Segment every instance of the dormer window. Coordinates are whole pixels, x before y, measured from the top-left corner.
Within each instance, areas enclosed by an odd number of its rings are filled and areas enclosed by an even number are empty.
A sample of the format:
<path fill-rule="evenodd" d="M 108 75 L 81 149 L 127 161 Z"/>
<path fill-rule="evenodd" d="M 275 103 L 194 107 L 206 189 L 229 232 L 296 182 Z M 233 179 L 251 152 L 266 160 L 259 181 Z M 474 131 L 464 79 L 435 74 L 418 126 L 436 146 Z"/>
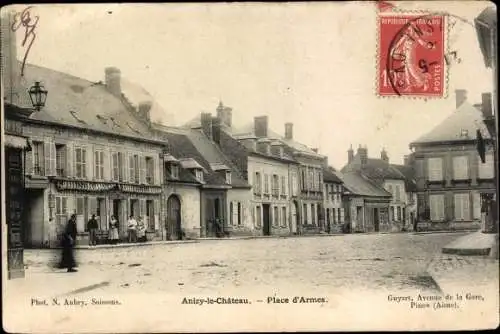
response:
<path fill-rule="evenodd" d="M 227 184 L 231 184 L 231 171 L 226 171 L 225 176 L 226 174 L 226 182 Z"/>
<path fill-rule="evenodd" d="M 203 182 L 203 171 L 200 169 L 195 169 L 195 175 L 197 179 L 201 182 Z"/>
<path fill-rule="evenodd" d="M 179 168 L 178 164 L 174 163 L 168 163 L 167 166 L 167 171 L 171 177 L 171 178 L 176 179 L 180 178 L 179 177 Z"/>

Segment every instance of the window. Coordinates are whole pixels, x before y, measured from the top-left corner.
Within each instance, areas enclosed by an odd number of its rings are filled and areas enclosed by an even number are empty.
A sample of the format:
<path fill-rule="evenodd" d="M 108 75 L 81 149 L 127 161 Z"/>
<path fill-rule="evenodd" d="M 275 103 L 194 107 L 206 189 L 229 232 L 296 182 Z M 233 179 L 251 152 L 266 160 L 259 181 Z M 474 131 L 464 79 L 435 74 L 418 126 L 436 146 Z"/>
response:
<path fill-rule="evenodd" d="M 155 170 L 154 159 L 151 157 L 147 157 L 145 158 L 146 170 L 146 184 L 153 184 L 154 182 L 154 174 Z"/>
<path fill-rule="evenodd" d="M 311 204 L 311 211 L 312 225 L 316 225 L 316 216 L 315 205 L 313 204 Z"/>
<path fill-rule="evenodd" d="M 230 225 L 235 225 L 237 218 L 235 218 L 235 214 L 237 217 L 237 215 L 236 211 L 234 207 L 234 204 L 231 200 L 230 205 Z"/>
<path fill-rule="evenodd" d="M 443 173 L 442 158 L 429 158 L 428 161 L 428 177 L 429 181 L 442 181 L 443 179 Z"/>
<path fill-rule="evenodd" d="M 234 226 L 234 225 L 238 225 L 238 226 L 242 224 L 241 219 L 241 203 L 239 202 L 230 202 L 230 224 Z"/>
<path fill-rule="evenodd" d="M 94 169 L 95 167 L 94 175 L 96 180 L 102 180 L 104 177 L 104 152 L 102 151 L 95 151 L 94 154 Z"/>
<path fill-rule="evenodd" d="M 430 217 L 432 221 L 443 221 L 445 217 L 444 212 L 444 195 L 440 194 L 434 194 L 436 195 L 431 195 L 429 196 L 430 208 Z"/>
<path fill-rule="evenodd" d="M 231 184 L 232 179 L 231 175 L 232 175 L 230 171 L 226 171 L 225 176 L 226 182 L 227 184 Z"/>
<path fill-rule="evenodd" d="M 87 177 L 86 172 L 86 165 L 87 161 L 86 156 L 86 149 L 84 148 L 78 147 L 76 148 L 75 149 L 75 159 L 76 177 L 79 178 L 85 178 Z"/>
<path fill-rule="evenodd" d="M 469 193 L 463 193 L 461 194 L 454 194 L 454 205 L 455 219 L 461 221 L 465 221 L 470 220 L 470 212 Z"/>
<path fill-rule="evenodd" d="M 135 155 L 129 155 L 129 167 L 128 165 L 129 171 L 129 182 L 132 183 L 140 183 L 140 174 L 139 157 L 136 153 Z"/>
<path fill-rule="evenodd" d="M 291 185 L 292 195 L 294 195 L 294 196 L 298 194 L 298 178 L 296 173 L 294 171 L 292 174 L 292 178 Z"/>
<path fill-rule="evenodd" d="M 345 209 L 342 208 L 338 209 L 338 215 L 339 223 L 343 223 L 344 221 L 344 210 Z"/>
<path fill-rule="evenodd" d="M 76 200 L 76 214 L 79 215 L 84 215 L 84 197 L 77 197 Z"/>
<path fill-rule="evenodd" d="M 278 197 L 279 193 L 279 176 L 274 174 L 272 177 L 272 192 L 273 196 Z"/>
<path fill-rule="evenodd" d="M 195 175 L 197 179 L 201 182 L 203 182 L 203 171 L 200 169 L 196 169 L 195 171 Z"/>
<path fill-rule="evenodd" d="M 255 219 L 257 227 L 261 227 L 262 223 L 261 207 L 260 206 L 256 206 L 256 221 Z"/>
<path fill-rule="evenodd" d="M 287 212 L 286 207 L 282 207 L 281 220 L 281 226 L 283 227 L 287 227 Z"/>
<path fill-rule="evenodd" d="M 400 201 L 401 197 L 400 190 L 401 190 L 399 185 L 396 185 L 395 188 L 395 197 L 396 201 Z"/>
<path fill-rule="evenodd" d="M 282 196 L 286 196 L 287 195 L 287 191 L 286 178 L 285 176 L 281 176 L 281 194 Z"/>
<path fill-rule="evenodd" d="M 276 205 L 273 209 L 273 226 L 279 226 L 279 210 L 277 206 Z"/>
<path fill-rule="evenodd" d="M 179 177 L 179 167 L 177 164 L 169 163 L 167 166 L 167 171 L 170 176 L 174 179 L 178 179 Z"/>
<path fill-rule="evenodd" d="M 242 206 L 240 202 L 238 202 L 237 205 L 237 210 L 238 214 L 237 219 L 239 227 L 241 224 L 242 226 Z"/>
<path fill-rule="evenodd" d="M 302 216 L 303 224 L 307 225 L 308 223 L 308 208 L 307 204 L 303 204 L 303 209 Z"/>
<path fill-rule="evenodd" d="M 396 207 L 392 206 L 390 208 L 390 221 L 394 221 L 395 219 L 395 208 Z"/>
<path fill-rule="evenodd" d="M 33 174 L 36 175 L 41 176 L 45 175 L 44 160 L 44 146 L 42 142 L 33 142 Z"/>
<path fill-rule="evenodd" d="M 491 153 L 487 153 L 485 156 L 485 163 L 482 163 L 480 159 L 478 159 L 478 175 L 480 179 L 493 179 L 494 175 L 494 155 Z"/>
<path fill-rule="evenodd" d="M 392 185 L 388 185 L 387 190 L 390 194 L 391 193 L 392 196 L 393 194 L 393 189 Z"/>
<path fill-rule="evenodd" d="M 66 146 L 61 144 L 57 144 L 56 147 L 56 175 L 60 177 L 62 177 L 66 176 L 66 165 L 67 161 L 66 156 Z"/>
<path fill-rule="evenodd" d="M 476 219 L 481 219 L 481 197 L 479 192 L 473 192 L 473 218 Z"/>
<path fill-rule="evenodd" d="M 66 197 L 56 196 L 56 215 L 66 215 L 67 213 L 67 199 Z"/>
<path fill-rule="evenodd" d="M 314 178 L 313 171 L 312 169 L 308 169 L 307 182 L 307 188 L 308 190 L 312 190 L 313 188 L 313 182 Z"/>
<path fill-rule="evenodd" d="M 468 160 L 467 156 L 456 156 L 454 157 L 453 158 L 453 179 L 456 180 L 465 180 L 469 178 L 468 171 Z"/>
<path fill-rule="evenodd" d="M 262 190 L 262 185 L 261 174 L 258 172 L 255 173 L 254 188 L 254 193 L 257 194 L 261 194 Z"/>
<path fill-rule="evenodd" d="M 264 177 L 264 194 L 269 194 L 269 175 L 265 174 Z"/>
<path fill-rule="evenodd" d="M 401 221 L 402 219 L 402 213 L 401 208 L 399 205 L 397 208 L 397 221 Z"/>
<path fill-rule="evenodd" d="M 307 170 L 303 169 L 301 171 L 301 188 L 303 191 L 306 187 L 306 171 Z"/>

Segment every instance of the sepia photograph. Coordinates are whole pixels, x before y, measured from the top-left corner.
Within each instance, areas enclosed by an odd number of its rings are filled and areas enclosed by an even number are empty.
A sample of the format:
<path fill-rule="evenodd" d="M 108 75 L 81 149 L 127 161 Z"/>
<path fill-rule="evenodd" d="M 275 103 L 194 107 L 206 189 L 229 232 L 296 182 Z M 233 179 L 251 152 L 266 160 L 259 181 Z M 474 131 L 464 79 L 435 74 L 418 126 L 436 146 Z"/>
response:
<path fill-rule="evenodd" d="M 52 4 L 10 5 L 1 7 L 1 122 L 2 322 L 5 332 L 34 333 L 283 332 L 318 331 L 410 331 L 495 329 L 499 326 L 497 23 L 496 4 L 488 1 L 373 1 L 313 2 L 268 2 Z"/>

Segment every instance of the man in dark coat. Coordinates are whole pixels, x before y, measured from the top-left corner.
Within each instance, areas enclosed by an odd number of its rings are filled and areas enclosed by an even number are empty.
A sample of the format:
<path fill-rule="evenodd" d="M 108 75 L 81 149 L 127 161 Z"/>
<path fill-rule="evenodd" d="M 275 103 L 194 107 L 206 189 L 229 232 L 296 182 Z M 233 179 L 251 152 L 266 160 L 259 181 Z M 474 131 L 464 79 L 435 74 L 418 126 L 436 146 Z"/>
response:
<path fill-rule="evenodd" d="M 97 242 L 96 239 L 96 234 L 98 227 L 98 223 L 95 217 L 95 214 L 92 214 L 92 216 L 90 220 L 89 220 L 87 224 L 87 228 L 89 232 L 89 246 L 95 246 Z"/>
<path fill-rule="evenodd" d="M 62 240 L 62 245 L 63 249 L 62 252 L 62 258 L 60 264 L 60 268 L 67 268 L 67 272 L 76 272 L 77 270 L 73 268 L 77 267 L 74 255 L 74 247 L 77 233 L 76 216 L 74 213 L 69 220 L 66 226 L 64 234 Z"/>

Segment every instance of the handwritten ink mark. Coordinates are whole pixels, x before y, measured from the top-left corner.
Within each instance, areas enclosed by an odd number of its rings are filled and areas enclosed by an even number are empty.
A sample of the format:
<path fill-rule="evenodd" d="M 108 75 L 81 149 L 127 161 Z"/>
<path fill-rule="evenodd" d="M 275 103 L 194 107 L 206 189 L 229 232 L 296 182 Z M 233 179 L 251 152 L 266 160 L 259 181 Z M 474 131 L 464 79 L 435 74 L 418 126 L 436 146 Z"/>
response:
<path fill-rule="evenodd" d="M 14 21 L 11 27 L 12 31 L 16 32 L 19 28 L 24 27 L 24 38 L 21 44 L 23 48 L 28 43 L 23 60 L 21 70 L 21 75 L 23 77 L 26 60 L 32 46 L 36 38 L 35 29 L 37 25 L 39 20 L 39 16 L 37 15 L 32 18 L 30 10 L 34 6 L 30 6 L 25 8 L 22 12 L 19 12 L 14 15 Z"/>

